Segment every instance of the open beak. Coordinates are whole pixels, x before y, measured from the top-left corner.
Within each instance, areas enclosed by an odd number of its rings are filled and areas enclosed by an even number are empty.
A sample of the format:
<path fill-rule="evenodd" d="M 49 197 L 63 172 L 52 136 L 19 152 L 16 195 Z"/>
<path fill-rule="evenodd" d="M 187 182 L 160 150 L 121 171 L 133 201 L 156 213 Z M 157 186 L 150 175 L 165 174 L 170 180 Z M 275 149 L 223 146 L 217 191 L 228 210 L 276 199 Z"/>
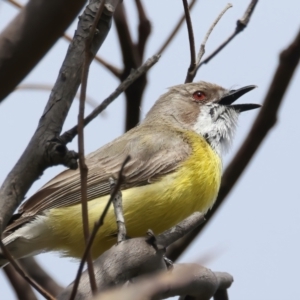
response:
<path fill-rule="evenodd" d="M 227 106 L 229 106 L 240 112 L 241 112 L 254 109 L 261 107 L 261 105 L 257 104 L 238 104 L 230 105 L 243 95 L 257 87 L 254 85 L 250 85 L 245 87 L 244 87 L 237 90 L 233 90 L 229 91 L 229 93 L 220 99 L 219 104 Z"/>

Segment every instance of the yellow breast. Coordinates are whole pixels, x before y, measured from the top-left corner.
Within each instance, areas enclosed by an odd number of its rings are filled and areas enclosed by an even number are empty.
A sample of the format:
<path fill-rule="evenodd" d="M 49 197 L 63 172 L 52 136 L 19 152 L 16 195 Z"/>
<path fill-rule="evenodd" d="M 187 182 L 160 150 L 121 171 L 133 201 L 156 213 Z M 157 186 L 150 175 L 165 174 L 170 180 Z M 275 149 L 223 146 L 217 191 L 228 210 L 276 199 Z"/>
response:
<path fill-rule="evenodd" d="M 213 204 L 217 196 L 220 184 L 221 176 L 221 160 L 205 140 L 195 133 L 191 132 L 185 132 L 187 140 L 192 145 L 192 152 L 189 158 L 183 162 L 176 172 L 167 175 L 159 181 L 151 184 L 122 191 L 125 222 L 127 231 L 129 237 L 144 236 L 148 229 L 152 229 L 155 235 L 167 229 L 176 224 L 196 211 L 206 212 Z M 56 209 L 52 209 L 49 213 L 49 221 L 55 237 L 55 244 L 54 249 L 62 251 L 69 256 L 80 257 L 84 248 L 84 244 L 82 236 L 81 209 L 81 205 L 76 205 L 69 207 Z M 116 242 L 116 222 L 112 207 L 106 216 L 104 224 L 99 231 L 92 249 L 92 253 L 93 257 L 97 257 Z M 89 201 L 89 216 L 91 228 L 103 210 L 108 200 L 108 195 L 91 201 Z"/>

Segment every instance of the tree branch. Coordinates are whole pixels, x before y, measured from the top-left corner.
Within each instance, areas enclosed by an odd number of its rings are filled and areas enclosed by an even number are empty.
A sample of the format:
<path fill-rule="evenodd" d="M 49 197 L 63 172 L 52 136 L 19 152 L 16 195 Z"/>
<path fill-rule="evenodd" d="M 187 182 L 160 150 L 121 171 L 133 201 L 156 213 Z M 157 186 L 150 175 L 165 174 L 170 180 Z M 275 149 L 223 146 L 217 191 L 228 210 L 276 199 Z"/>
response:
<path fill-rule="evenodd" d="M 156 237 L 152 235 L 149 237 L 128 239 L 114 246 L 102 254 L 94 263 L 97 284 L 98 290 L 102 291 L 107 288 L 122 284 L 131 279 L 138 276 L 167 269 L 164 259 L 165 248 L 177 239 L 182 237 L 203 222 L 204 219 L 201 213 L 196 212 L 173 228 L 164 232 Z M 90 297 L 91 293 L 89 285 L 87 272 L 85 270 L 82 274 L 76 299 L 86 299 Z M 58 296 L 58 299 L 68 299 L 73 287 L 70 284 L 62 294 Z"/>
<path fill-rule="evenodd" d="M 113 177 L 109 178 L 111 190 L 111 193 L 113 193 L 115 189 L 117 192 L 114 198 L 112 198 L 116 220 L 118 231 L 117 239 L 117 243 L 120 243 L 126 239 L 126 232 L 125 221 L 123 213 L 122 196 L 122 194 L 120 188 L 120 183 L 118 189 L 116 189 L 116 185 L 118 182 L 116 183 L 114 179 L 112 178 Z M 120 173 L 119 178 L 122 176 L 121 171 Z M 128 161 L 130 157 L 129 156 L 127 161 Z"/>
<path fill-rule="evenodd" d="M 196 297 L 181 297 L 178 299 L 210 299 L 221 286 L 225 286 L 229 289 L 234 279 L 227 273 L 214 272 L 199 265 L 195 264 L 175 264 L 172 270 L 167 272 L 161 272 L 156 275 L 148 276 L 135 280 L 134 283 L 126 287 L 112 289 L 99 294 L 94 300 L 118 300 L 116 299 L 129 300 L 156 299 L 163 299 L 180 295 L 185 295 L 187 292 Z"/>

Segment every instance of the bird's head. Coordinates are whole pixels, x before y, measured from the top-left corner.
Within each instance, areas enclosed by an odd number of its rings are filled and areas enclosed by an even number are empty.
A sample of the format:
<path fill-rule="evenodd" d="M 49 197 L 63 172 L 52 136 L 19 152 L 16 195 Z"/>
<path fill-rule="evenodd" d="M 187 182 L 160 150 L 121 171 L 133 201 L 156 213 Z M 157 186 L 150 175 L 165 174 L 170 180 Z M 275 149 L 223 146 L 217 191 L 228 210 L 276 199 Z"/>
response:
<path fill-rule="evenodd" d="M 232 104 L 241 96 L 257 87 L 253 85 L 234 90 L 228 90 L 214 84 L 200 81 L 202 82 L 182 84 L 170 88 L 168 92 L 161 96 L 146 116 L 145 122 L 150 122 L 162 124 L 167 124 L 185 129 L 192 130 L 204 137 L 207 141 L 219 154 L 228 148 L 231 143 L 235 130 L 239 113 L 260 107 L 258 104 Z"/>

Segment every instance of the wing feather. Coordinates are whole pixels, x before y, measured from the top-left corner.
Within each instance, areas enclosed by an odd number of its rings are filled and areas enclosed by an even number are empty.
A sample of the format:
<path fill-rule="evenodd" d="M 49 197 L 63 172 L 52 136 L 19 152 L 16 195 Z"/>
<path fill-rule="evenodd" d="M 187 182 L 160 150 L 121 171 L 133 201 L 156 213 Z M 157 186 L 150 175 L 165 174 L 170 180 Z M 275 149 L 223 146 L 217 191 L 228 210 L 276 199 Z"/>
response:
<path fill-rule="evenodd" d="M 145 185 L 157 180 L 163 175 L 171 172 L 175 170 L 181 162 L 187 158 L 191 150 L 189 145 L 178 131 L 175 132 L 170 129 L 166 132 L 166 128 L 163 129 L 148 125 L 143 127 L 142 135 L 140 129 L 136 128 L 87 156 L 86 161 L 88 168 L 88 190 L 87 192 L 89 201 L 100 197 L 109 194 L 110 188 L 108 179 L 112 176 L 116 178 L 122 164 L 126 157 L 130 155 L 131 159 L 124 169 L 125 182 L 120 189 L 125 189 L 137 186 Z M 81 199 L 79 170 L 66 170 L 55 177 L 46 184 L 35 194 L 20 206 L 18 213 L 12 219 L 12 223 L 5 229 L 8 231 L 20 226 L 29 221 L 36 215 L 40 214 L 44 211 L 49 209 L 73 205 L 79 203 Z"/>

